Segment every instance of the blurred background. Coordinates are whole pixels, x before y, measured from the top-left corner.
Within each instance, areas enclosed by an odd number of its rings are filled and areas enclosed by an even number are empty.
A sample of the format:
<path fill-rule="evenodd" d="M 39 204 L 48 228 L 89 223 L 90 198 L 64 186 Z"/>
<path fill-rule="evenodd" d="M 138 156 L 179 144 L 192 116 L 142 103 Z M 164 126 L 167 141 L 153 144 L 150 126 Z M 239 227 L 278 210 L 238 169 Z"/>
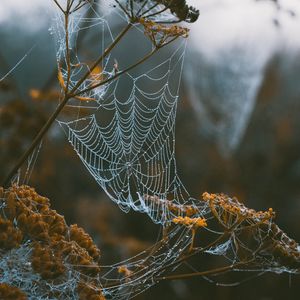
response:
<path fill-rule="evenodd" d="M 300 0 L 273 1 L 269 0 L 192 0 L 188 2 L 200 9 L 201 14 L 197 23 L 190 25 L 191 32 L 186 53 L 177 119 L 176 136 L 177 163 L 181 178 L 191 195 L 197 198 L 205 191 L 214 193 L 223 192 L 236 197 L 250 207 L 261 211 L 271 207 L 277 212 L 276 223 L 296 241 L 300 241 L 300 88 L 299 82 L 300 70 Z M 57 69 L 55 43 L 51 30 L 54 6 L 51 1 L 38 1 L 0 0 L 0 149 L 1 181 L 28 145 L 58 103 Z M 90 233 L 102 251 L 102 263 L 107 265 L 134 255 L 147 247 L 157 239 L 159 230 L 146 216 L 135 213 L 124 214 L 104 194 L 77 157 L 59 126 L 54 125 L 43 143 L 29 183 L 40 193 L 51 199 L 52 207 L 65 216 L 69 223 L 77 223 Z M 300 277 L 283 274 L 265 274 L 234 286 L 219 286 L 202 278 L 182 281 L 163 282 L 141 295 L 138 299 L 225 299 L 299 299 L 300 287 Z M 235 274 L 222 278 L 223 283 L 243 281 Z M 131 51 L 123 51 L 124 60 L 131 55 Z M 218 265 L 218 260 L 209 264 Z M 63 114 L 72 113 L 66 109 Z M 86 51 L 84 42 L 82 49 Z"/>

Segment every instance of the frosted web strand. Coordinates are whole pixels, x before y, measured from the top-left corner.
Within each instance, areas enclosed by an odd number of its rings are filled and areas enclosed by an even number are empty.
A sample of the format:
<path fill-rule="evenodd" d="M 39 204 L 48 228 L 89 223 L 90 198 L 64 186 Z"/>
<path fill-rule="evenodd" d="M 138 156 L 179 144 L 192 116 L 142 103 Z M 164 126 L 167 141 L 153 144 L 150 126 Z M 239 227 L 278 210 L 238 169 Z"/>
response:
<path fill-rule="evenodd" d="M 28 184 L 35 166 L 41 149 L 43 142 L 42 140 L 37 147 L 29 157 L 27 161 L 27 165 L 23 181 L 23 184 Z"/>
<path fill-rule="evenodd" d="M 68 132 L 69 140 L 79 156 L 92 175 L 113 201 L 120 205 L 123 210 L 127 211 L 131 208 L 137 211 L 146 212 L 157 222 L 164 222 L 169 218 L 167 210 L 162 207 L 157 212 L 155 203 L 149 204 L 150 195 L 165 199 L 172 196 L 179 204 L 187 194 L 177 174 L 175 159 L 175 122 L 178 97 L 178 79 L 181 75 L 181 64 L 186 44 L 182 44 L 172 56 L 153 68 L 142 74 L 135 76 L 129 74 L 125 75 L 126 79 L 131 81 L 132 88 L 127 99 L 120 98 L 117 94 L 122 83 L 122 79 L 117 82 L 110 97 L 111 101 L 103 106 L 101 102 L 93 115 L 68 122 L 60 122 L 61 126 Z M 109 115 L 109 121 L 101 121 Z M 147 91 L 150 82 L 151 90 Z"/>
<path fill-rule="evenodd" d="M 216 205 L 213 212 L 207 202 L 191 198 L 178 174 L 175 155 L 175 128 L 176 114 L 179 98 L 179 89 L 186 46 L 185 41 L 177 41 L 171 54 L 162 52 L 159 57 L 155 56 L 145 62 L 142 69 L 138 68 L 125 73 L 118 78 L 98 88 L 87 91 L 82 95 L 93 100 L 84 102 L 74 98 L 68 103 L 69 107 L 79 109 L 73 116 L 58 121 L 81 161 L 95 180 L 111 200 L 115 202 L 125 212 L 132 210 L 147 214 L 155 222 L 171 229 L 167 235 L 150 248 L 130 259 L 110 266 L 103 266 L 104 273 L 98 281 L 106 297 L 114 299 L 128 299 L 142 292 L 156 283 L 159 276 L 163 276 L 166 270 L 172 272 L 181 264 L 180 255 L 189 249 L 193 241 L 193 233 L 191 228 L 172 225 L 174 217 L 185 216 L 183 205 L 190 205 L 195 212 L 193 218 L 204 217 L 210 225 L 202 229 L 203 241 L 215 241 L 215 243 L 194 245 L 193 252 L 198 255 L 204 253 L 221 257 L 230 270 L 239 270 L 232 265 L 241 263 L 245 253 L 257 262 L 251 266 L 254 271 L 276 270 L 273 256 L 259 253 L 260 246 L 269 238 L 269 228 L 254 227 L 262 221 L 258 218 L 245 221 L 240 225 L 236 216 L 221 205 Z M 76 86 L 79 75 L 90 69 L 89 65 L 80 52 L 76 41 L 81 31 L 91 30 L 91 36 L 96 38 L 98 55 L 112 43 L 120 30 L 106 20 L 105 15 L 95 10 L 93 17 L 83 18 L 75 16 L 70 27 L 70 41 L 74 67 L 70 77 L 70 87 Z M 79 89 L 82 91 L 106 79 L 113 78 L 117 73 L 122 71 L 153 49 L 153 44 L 148 41 L 140 27 L 133 26 L 131 34 L 141 35 L 141 42 L 133 48 L 132 39 L 129 45 L 122 41 L 119 49 L 115 49 L 102 61 L 99 73 L 87 78 Z M 63 33 L 59 41 L 58 61 L 63 61 L 67 58 Z M 253 230 L 254 240 L 250 245 L 240 234 L 244 228 Z M 242 214 L 247 211 L 244 207 L 238 207 L 234 199 L 226 199 L 226 207 L 240 209 Z M 130 273 L 130 278 L 120 276 L 119 269 L 125 265 Z M 236 227 L 236 231 L 230 234 L 225 233 L 227 226 Z M 118 25 L 126 26 L 128 19 L 125 14 Z M 67 69 L 60 65 L 64 80 L 67 81 Z M 116 17 L 123 13 L 116 9 Z M 175 211 L 170 208 L 170 203 L 175 207 Z M 110 10 L 109 19 L 114 15 Z M 57 35 L 64 32 L 58 30 Z"/>
<path fill-rule="evenodd" d="M 155 200 L 169 198 L 177 203 L 185 203 L 189 197 L 177 174 L 175 155 L 175 122 L 178 97 L 184 55 L 186 42 L 177 43 L 177 48 L 171 56 L 156 62 L 152 60 L 147 70 L 137 74 L 133 72 L 126 73 L 120 78 L 102 86 L 91 90 L 81 95 L 92 100 L 83 103 L 74 98 L 67 106 L 78 109 L 77 118 L 70 121 L 61 120 L 60 124 L 64 129 L 70 142 L 84 164 L 95 179 L 112 200 L 118 204 L 124 212 L 130 209 L 147 213 L 154 221 L 163 223 L 172 218 L 164 203 Z M 66 67 L 67 51 L 65 47 L 64 20 L 61 16 L 57 16 L 55 34 L 58 44 L 57 60 L 64 82 L 69 81 L 69 89 L 75 87 L 81 74 L 89 70 L 87 64 L 82 63 L 76 42 L 81 31 L 94 30 L 91 34 L 98 34 L 100 38 L 97 43 L 100 50 L 105 49 L 114 39 L 113 31 L 106 17 L 113 18 L 112 11 L 100 13 L 101 6 L 92 7 L 93 18 L 88 12 L 71 16 L 68 28 L 69 32 L 69 51 L 72 58 L 71 64 L 72 68 L 70 76 Z M 103 59 L 99 74 L 94 74 L 85 80 L 78 90 L 82 91 L 88 89 L 102 80 L 107 80 L 116 75 L 114 52 Z M 82 118 L 79 113 L 81 109 L 89 110 L 91 114 Z M 122 92 L 125 87 L 125 82 L 129 83 L 130 89 L 124 97 Z M 126 21 L 126 15 L 119 10 L 115 10 L 116 16 L 124 15 L 122 19 Z M 152 10 L 149 3 L 138 9 Z M 134 26 L 134 30 L 145 36 L 138 26 Z M 144 44 L 151 50 L 154 46 L 149 42 Z"/>
<path fill-rule="evenodd" d="M 175 228 L 169 233 L 170 245 L 173 238 L 175 242 L 173 246 L 168 247 L 169 244 L 166 244 L 161 241 L 139 254 L 130 259 L 123 261 L 111 266 L 103 267 L 109 269 L 102 277 L 102 284 L 104 293 L 110 296 L 114 299 L 124 299 L 131 298 L 145 291 L 156 283 L 156 278 L 161 274 L 163 274 L 164 270 L 167 265 L 174 265 L 173 269 L 176 269 L 180 265 L 176 265 L 176 261 L 180 255 L 188 246 L 190 242 L 190 237 L 187 229 L 183 230 L 178 228 Z M 118 268 L 126 265 L 127 269 L 131 271 L 130 280 L 126 280 L 126 277 L 120 280 L 118 273 Z M 114 286 L 113 282 L 118 282 Z"/>
<path fill-rule="evenodd" d="M 4 80 L 12 74 L 26 59 L 36 47 L 37 45 L 37 43 L 33 45 L 24 55 L 5 75 L 0 78 L 0 82 Z"/>

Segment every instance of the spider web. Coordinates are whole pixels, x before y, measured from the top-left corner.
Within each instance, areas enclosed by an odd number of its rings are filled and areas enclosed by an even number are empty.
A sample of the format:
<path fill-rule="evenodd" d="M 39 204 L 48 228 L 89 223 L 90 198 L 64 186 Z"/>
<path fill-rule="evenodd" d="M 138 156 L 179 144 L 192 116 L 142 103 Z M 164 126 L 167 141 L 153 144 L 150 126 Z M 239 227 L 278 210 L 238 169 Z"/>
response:
<path fill-rule="evenodd" d="M 251 268 L 243 271 L 262 272 L 266 271 L 298 273 L 297 269 L 285 268 L 278 264 L 273 253 L 266 245 L 272 233 L 279 239 L 278 244 L 283 247 L 291 243 L 279 229 L 272 227 L 272 220 L 265 222 L 265 215 L 255 214 L 232 199 L 217 195 L 215 204 L 191 198 L 181 181 L 177 171 L 175 155 L 175 124 L 179 90 L 186 45 L 184 41 L 177 42 L 170 52 L 161 51 L 143 64 L 143 68 L 136 68 L 113 80 L 108 80 L 153 50 L 153 44 L 146 38 L 142 29 L 134 25 L 126 42 L 122 41 L 101 63 L 97 69 L 79 87 L 85 100 L 74 98 L 68 103 L 69 109 L 75 109 L 74 117 L 58 121 L 65 132 L 70 143 L 89 172 L 106 193 L 125 213 L 131 209 L 147 214 L 155 222 L 163 225 L 169 231 L 155 245 L 132 258 L 114 265 L 101 266 L 105 273 L 97 280 L 97 286 L 101 287 L 106 299 L 129 299 L 144 291 L 162 279 L 165 273 L 174 271 L 183 263 L 182 255 L 188 251 L 194 241 L 194 233 L 191 227 L 179 226 L 169 226 L 175 217 L 187 215 L 185 209 L 188 205 L 193 211 L 193 217 L 205 217 L 210 226 L 205 228 L 201 246 L 195 246 L 194 253 L 203 253 L 223 257 L 228 266 L 227 271 L 242 271 L 238 266 L 247 257 L 251 257 Z M 95 52 L 102 53 L 116 38 L 115 30 L 128 24 L 127 16 L 118 8 L 111 9 L 111 1 L 99 6 L 97 2 L 86 12 L 71 15 L 69 29 L 69 47 L 72 59 L 72 66 L 69 81 L 69 89 L 76 87 L 79 79 L 89 68 L 86 58 Z M 63 81 L 68 82 L 68 71 L 62 62 L 67 60 L 63 18 L 59 15 L 56 19 L 52 30 L 57 42 L 57 59 Z M 88 31 L 87 39 L 94 41 L 94 48 L 79 51 L 79 40 Z M 144 9 L 151 13 L 151 1 L 136 1 L 135 10 Z M 121 277 L 119 270 L 125 266 L 128 274 Z M 90 88 L 102 81 L 106 83 L 93 89 Z M 91 278 L 91 287 L 95 285 L 95 278 Z M 235 232 L 228 234 L 230 228 L 236 228 Z M 170 21 L 170 15 L 166 15 L 165 21 Z M 198 268 L 193 266 L 192 271 L 197 272 Z M 125 61 L 124 52 L 128 55 Z"/>
<path fill-rule="evenodd" d="M 175 153 L 175 123 L 179 89 L 186 45 L 186 41 L 181 41 L 173 48 L 173 52 L 168 58 L 155 56 L 145 64 L 145 69 L 125 73 L 117 79 L 84 94 L 88 98 L 93 100 L 83 105 L 76 99 L 69 105 L 92 112 L 81 118 L 58 122 L 64 129 L 71 144 L 90 173 L 111 199 L 119 205 L 122 210 L 127 212 L 131 209 L 148 214 L 155 222 L 163 224 L 174 217 L 163 203 L 154 199 L 166 199 L 173 200 L 176 204 L 188 202 L 189 196 L 178 175 L 176 166 Z M 96 18 L 82 18 L 82 14 L 72 19 L 70 28 L 75 46 L 79 31 L 93 27 L 97 27 L 102 37 L 100 49 L 105 49 L 108 43 L 113 41 L 114 37 L 111 27 L 106 18 L 100 16 L 95 10 Z M 81 88 L 82 92 L 95 84 L 100 77 L 108 80 L 126 68 L 125 62 L 116 60 L 119 54 L 116 50 L 102 63 L 101 74 L 94 74 L 82 84 Z M 76 47 L 71 46 L 73 54 L 76 58 L 74 65 L 80 66 L 75 68 L 71 75 L 70 88 L 76 86 L 78 75 L 87 67 L 80 63 L 80 58 L 76 51 Z M 140 57 L 153 50 L 153 46 L 144 35 L 140 28 L 134 27 L 135 35 L 142 35 L 145 44 L 135 52 L 135 56 Z M 58 34 L 59 48 L 58 55 L 58 61 L 65 59 L 66 53 L 64 37 Z M 63 70 L 63 76 L 67 81 L 67 70 Z M 114 19 L 110 12 L 109 17 Z M 129 54 L 129 59 L 134 60 Z M 125 44 L 123 48 L 129 47 Z"/>
<path fill-rule="evenodd" d="M 178 213 L 172 213 L 168 206 L 169 200 L 178 205 L 190 203 L 192 200 L 181 181 L 177 172 L 175 156 L 175 124 L 179 90 L 186 45 L 186 41 L 180 41 L 172 49 L 172 53 L 161 51 L 159 56 L 155 55 L 144 63 L 144 67 L 135 69 L 100 87 L 84 93 L 83 96 L 94 100 L 84 102 L 74 98 L 67 106 L 76 110 L 75 117 L 68 120 L 59 120 L 60 125 L 66 133 L 71 144 L 89 172 L 106 193 L 125 213 L 131 209 L 148 214 L 155 223 L 168 224 Z M 190 245 L 192 237 L 190 229 L 177 227 L 169 232 L 167 240 L 163 239 L 148 249 L 134 257 L 114 265 L 101 266 L 104 272 L 99 283 L 107 299 L 129 299 L 151 287 L 157 282 L 156 278 L 164 273 L 167 266 L 171 271 L 179 267 L 177 260 Z M 92 7 L 92 14 L 82 13 L 71 16 L 69 28 L 73 69 L 70 78 L 70 89 L 77 85 L 78 77 L 89 67 L 81 62 L 85 59 L 79 52 L 77 42 L 83 32 L 89 30 L 90 38 L 98 37 L 96 50 L 102 53 L 115 39 L 114 29 L 128 24 L 127 16 L 115 8 L 112 11 L 109 3 L 105 3 L 104 7 L 100 5 Z M 84 91 L 101 80 L 107 80 L 153 50 L 153 46 L 140 28 L 136 26 L 132 29 L 135 40 L 143 41 L 142 45 L 136 45 L 133 57 L 130 56 L 132 45 L 120 43 L 121 52 L 117 49 L 113 51 L 102 62 L 100 68 L 101 72 L 91 76 L 81 84 L 80 90 Z M 63 19 L 59 14 L 51 30 L 57 41 L 57 59 L 64 81 L 67 82 L 67 70 L 62 67 L 64 60 L 66 63 L 66 51 Z M 162 9 L 156 6 L 153 12 L 151 1 L 147 2 L 143 9 L 151 14 Z M 130 271 L 130 279 L 120 276 L 119 269 L 124 266 Z M 129 63 L 118 59 L 127 50 Z M 166 14 L 165 21 L 170 21 L 170 14 Z M 110 20 L 119 20 L 112 24 Z M 84 117 L 80 116 L 84 110 Z"/>

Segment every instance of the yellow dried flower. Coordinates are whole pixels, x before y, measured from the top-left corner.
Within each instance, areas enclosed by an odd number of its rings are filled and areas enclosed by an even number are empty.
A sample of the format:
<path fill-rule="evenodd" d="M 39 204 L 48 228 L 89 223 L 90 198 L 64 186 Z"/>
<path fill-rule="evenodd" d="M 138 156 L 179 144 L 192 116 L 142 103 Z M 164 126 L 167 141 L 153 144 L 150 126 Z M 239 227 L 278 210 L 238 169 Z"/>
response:
<path fill-rule="evenodd" d="M 175 224 L 183 225 L 187 227 L 191 227 L 195 229 L 198 228 L 202 227 L 206 227 L 207 226 L 206 219 L 204 218 L 199 217 L 197 218 L 183 217 L 180 216 L 175 218 L 171 221 Z"/>
<path fill-rule="evenodd" d="M 144 29 L 145 35 L 149 37 L 154 46 L 159 47 L 161 47 L 167 44 L 180 37 L 186 38 L 188 37 L 189 29 L 180 26 L 174 25 L 168 26 L 156 23 L 153 21 L 140 18 L 139 23 L 143 25 Z"/>

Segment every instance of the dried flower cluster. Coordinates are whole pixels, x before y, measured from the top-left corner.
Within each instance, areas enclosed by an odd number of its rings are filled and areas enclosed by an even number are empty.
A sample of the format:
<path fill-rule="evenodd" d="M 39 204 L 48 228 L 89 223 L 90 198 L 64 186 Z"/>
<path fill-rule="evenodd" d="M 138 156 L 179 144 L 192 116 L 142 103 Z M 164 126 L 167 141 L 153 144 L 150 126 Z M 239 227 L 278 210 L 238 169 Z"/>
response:
<path fill-rule="evenodd" d="M 198 21 L 197 20 L 199 16 L 199 10 L 191 6 L 187 5 L 186 1 L 184 0 L 155 0 L 154 2 L 161 4 L 170 9 L 171 13 L 175 15 L 180 21 L 184 21 L 192 23 L 196 21 Z"/>
<path fill-rule="evenodd" d="M 171 221 L 175 224 L 184 225 L 184 226 L 196 229 L 202 227 L 206 227 L 207 225 L 206 220 L 205 218 L 197 217 L 199 218 L 181 217 L 180 216 L 175 218 Z"/>
<path fill-rule="evenodd" d="M 7 250 L 14 248 L 19 246 L 23 238 L 22 231 L 17 228 L 14 227 L 12 222 L 1 217 L 0 218 L 0 248 Z"/>
<path fill-rule="evenodd" d="M 57 0 L 53 0 L 58 7 L 62 12 L 67 14 L 71 14 L 78 11 L 79 10 L 87 4 L 92 4 L 94 0 L 71 0 L 73 1 L 68 0 L 64 9 L 64 7 L 61 2 L 62 1 Z"/>
<path fill-rule="evenodd" d="M 19 289 L 8 284 L 4 283 L 0 283 L 0 299 L 11 300 L 27 300 L 27 296 Z"/>
<path fill-rule="evenodd" d="M 100 251 L 93 242 L 90 236 L 81 228 L 76 225 L 67 226 L 63 217 L 50 208 L 48 199 L 37 194 L 34 189 L 27 186 L 19 186 L 15 185 L 7 190 L 0 188 L 0 205 L 1 209 L 0 214 L 0 257 L 15 248 L 18 248 L 25 244 L 29 244 L 31 251 L 31 261 L 29 262 L 33 272 L 40 275 L 41 278 L 46 281 L 56 281 L 56 283 L 63 283 L 68 275 L 68 271 L 72 270 L 78 273 L 78 280 L 77 287 L 79 299 L 105 299 L 100 291 L 91 288 L 91 282 L 86 280 L 86 278 L 94 278 L 99 274 L 100 270 L 98 263 L 100 256 Z M 10 286 L 5 286 L 4 293 Z M 11 288 L 12 294 L 15 288 Z"/>
<path fill-rule="evenodd" d="M 276 261 L 282 265 L 287 266 L 292 269 L 300 269 L 300 255 L 299 250 L 300 248 L 298 243 L 294 240 L 287 236 L 287 234 L 280 229 L 274 222 L 268 229 L 270 240 L 264 244 L 265 250 L 269 250 L 274 257 Z"/>
<path fill-rule="evenodd" d="M 125 277 L 129 278 L 132 274 L 132 271 L 131 271 L 124 265 L 120 266 L 118 268 L 118 273 L 124 276 Z"/>
<path fill-rule="evenodd" d="M 79 297 L 79 299 L 84 300 L 105 300 L 105 298 L 102 293 L 101 289 L 97 288 L 95 285 L 89 284 L 80 283 L 77 288 Z"/>
<path fill-rule="evenodd" d="M 156 23 L 156 22 L 149 20 L 147 20 L 142 18 L 138 21 L 144 26 L 145 35 L 149 37 L 154 46 L 159 47 L 163 46 L 167 44 L 180 37 L 186 38 L 188 37 L 189 29 L 181 27 L 176 25 L 168 26 Z"/>
<path fill-rule="evenodd" d="M 121 8 L 131 21 L 135 21 L 141 17 L 149 18 L 150 19 L 155 20 L 159 23 L 178 23 L 184 21 L 190 23 L 197 21 L 199 14 L 199 10 L 187 4 L 187 0 L 125 0 L 123 1 L 119 0 L 115 0 L 116 4 Z M 168 15 L 168 22 L 165 18 L 165 15 Z M 172 17 L 172 20 L 169 18 Z"/>
<path fill-rule="evenodd" d="M 271 207 L 269 210 L 264 212 L 262 211 L 255 211 L 254 209 L 250 209 L 241 203 L 234 197 L 232 198 L 224 194 L 214 194 L 204 193 L 202 196 L 204 201 L 208 202 L 211 210 L 215 217 L 219 222 L 221 224 L 227 228 L 231 227 L 234 223 L 243 221 L 244 220 L 249 220 L 257 222 L 263 222 L 271 219 L 275 217 L 275 213 Z"/>
<path fill-rule="evenodd" d="M 214 194 L 204 193 L 202 196 L 204 201 L 208 202 L 211 211 L 215 219 L 225 228 L 225 232 L 229 232 L 233 233 L 232 237 L 236 248 L 236 251 L 240 257 L 246 260 L 250 257 L 253 264 L 258 268 L 267 264 L 269 268 L 275 268 L 284 266 L 291 270 L 298 270 L 300 266 L 300 261 L 299 244 L 295 241 L 287 236 L 276 224 L 272 222 L 275 214 L 271 207 L 266 211 L 257 211 L 248 208 L 237 200 L 236 198 L 232 198 L 224 194 Z M 239 237 L 236 240 L 235 236 Z"/>
<path fill-rule="evenodd" d="M 156 196 L 144 195 L 145 200 L 148 201 L 152 202 L 159 206 L 165 206 L 169 212 L 170 211 L 173 215 L 177 216 L 182 215 L 189 217 L 196 215 L 199 211 L 197 207 L 196 206 L 188 205 L 182 205 L 176 204 L 169 200 L 161 199 L 160 198 Z"/>

